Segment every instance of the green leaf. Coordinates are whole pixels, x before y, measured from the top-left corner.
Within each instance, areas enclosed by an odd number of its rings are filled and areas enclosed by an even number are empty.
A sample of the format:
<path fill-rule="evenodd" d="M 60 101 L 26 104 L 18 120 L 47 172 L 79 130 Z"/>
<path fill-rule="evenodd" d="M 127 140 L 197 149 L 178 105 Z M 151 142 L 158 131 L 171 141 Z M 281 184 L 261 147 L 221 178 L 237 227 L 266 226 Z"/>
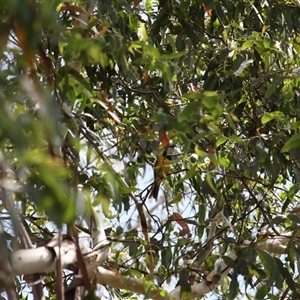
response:
<path fill-rule="evenodd" d="M 229 141 L 241 144 L 243 144 L 245 141 L 241 138 L 235 135 L 232 135 L 227 138 Z"/>
<path fill-rule="evenodd" d="M 147 42 L 148 38 L 148 35 L 147 30 L 144 23 L 143 22 L 139 22 L 139 26 L 140 32 L 142 39 L 143 42 Z"/>
<path fill-rule="evenodd" d="M 216 190 L 215 185 L 213 181 L 212 177 L 210 173 L 209 172 L 206 176 L 206 181 L 211 189 L 217 194 L 218 194 L 220 193 Z"/>
<path fill-rule="evenodd" d="M 143 50 L 144 48 L 145 53 L 151 56 L 151 58 L 159 59 L 160 57 L 160 53 L 158 49 L 157 48 L 150 45 L 144 45 Z"/>
<path fill-rule="evenodd" d="M 220 136 L 219 138 L 218 136 L 217 142 L 216 140 L 215 146 L 218 147 L 225 143 L 226 143 L 227 139 L 228 138 L 224 136 Z"/>
<path fill-rule="evenodd" d="M 218 161 L 220 165 L 228 169 L 234 170 L 234 167 L 232 163 L 228 157 L 227 156 L 223 156 L 219 158 Z"/>
<path fill-rule="evenodd" d="M 186 180 L 194 176 L 194 175 L 197 171 L 198 170 L 198 166 L 195 164 L 193 164 L 189 169 L 189 171 L 187 173 L 178 183 L 184 182 Z"/>
<path fill-rule="evenodd" d="M 195 46 L 196 46 L 199 40 L 198 41 L 198 36 L 193 29 L 191 25 L 187 22 L 184 21 L 181 23 L 183 28 L 185 31 L 185 32 L 190 39 L 194 45 Z"/>
<path fill-rule="evenodd" d="M 176 59 L 181 57 L 187 54 L 186 52 L 172 52 L 174 53 L 167 54 L 163 54 L 159 57 L 162 59 L 170 60 L 172 59 Z"/>
<path fill-rule="evenodd" d="M 222 114 L 223 110 L 221 103 L 222 96 L 220 94 L 210 91 L 206 91 L 205 93 L 204 91 L 201 101 L 205 108 L 207 108 L 215 118 L 217 118 Z"/>
<path fill-rule="evenodd" d="M 276 120 L 284 120 L 285 115 L 284 114 L 282 111 L 276 111 L 269 113 L 270 112 L 265 112 L 261 119 L 262 124 L 265 124 L 275 119 Z"/>
<path fill-rule="evenodd" d="M 197 100 L 202 98 L 202 93 L 196 92 L 192 92 L 184 94 L 183 95 L 182 97 L 185 98 L 192 100 Z"/>
<path fill-rule="evenodd" d="M 264 300 L 269 290 L 269 289 L 268 285 L 262 285 L 257 291 L 257 292 L 254 299 L 259 300 Z"/>
<path fill-rule="evenodd" d="M 273 284 L 271 283 L 275 282 L 275 286 L 279 289 L 281 289 L 283 285 L 283 281 L 282 277 L 280 273 L 274 257 L 271 256 L 271 255 L 264 251 L 259 251 L 259 257 L 266 270 L 268 270 L 269 274 L 269 279 L 268 277 L 269 283 L 269 284 Z"/>
<path fill-rule="evenodd" d="M 300 134 L 296 134 L 292 136 L 285 144 L 282 148 L 281 151 L 281 153 L 286 152 L 292 149 L 299 148 L 300 148 Z"/>
<path fill-rule="evenodd" d="M 181 287 L 180 290 L 181 299 L 186 300 L 190 299 L 191 289 L 191 287 L 189 281 L 190 274 L 188 270 L 187 269 L 183 269 L 179 274 L 179 279 L 178 283 L 180 286 Z"/>
<path fill-rule="evenodd" d="M 239 291 L 239 284 L 237 278 L 237 274 L 234 273 L 231 279 L 230 285 L 229 288 L 228 299 L 232 300 L 236 299 L 237 295 Z"/>
<path fill-rule="evenodd" d="M 287 284 L 292 291 L 296 291 L 296 285 L 291 274 L 286 266 L 285 267 L 283 263 L 280 259 L 276 258 L 275 259 L 275 260 L 281 275 L 285 280 Z"/>
<path fill-rule="evenodd" d="M 162 266 L 164 266 L 167 270 L 171 264 L 172 260 L 172 255 L 173 255 L 170 247 L 167 247 L 163 248 L 163 249 L 161 253 L 162 261 L 161 259 Z"/>
<path fill-rule="evenodd" d="M 248 40 L 244 42 L 241 48 L 241 50 L 244 50 L 252 47 L 253 44 L 253 40 Z"/>
<path fill-rule="evenodd" d="M 191 116 L 191 115 L 195 115 L 199 109 L 201 105 L 201 102 L 199 101 L 193 101 L 187 104 L 178 118 L 178 119 L 180 122 L 185 120 Z"/>

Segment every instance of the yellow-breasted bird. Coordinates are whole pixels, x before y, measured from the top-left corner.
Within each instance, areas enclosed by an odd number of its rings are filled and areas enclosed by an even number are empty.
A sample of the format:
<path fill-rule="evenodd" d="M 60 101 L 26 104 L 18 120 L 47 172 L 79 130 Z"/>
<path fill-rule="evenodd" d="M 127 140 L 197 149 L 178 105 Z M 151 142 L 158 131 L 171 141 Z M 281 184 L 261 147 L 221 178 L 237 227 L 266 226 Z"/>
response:
<path fill-rule="evenodd" d="M 177 151 L 174 148 L 174 146 L 170 146 L 164 150 L 163 153 L 158 155 L 154 168 L 154 181 L 152 190 L 150 196 L 157 200 L 160 185 L 170 172 L 171 170 L 172 160 L 172 156 L 176 155 Z"/>

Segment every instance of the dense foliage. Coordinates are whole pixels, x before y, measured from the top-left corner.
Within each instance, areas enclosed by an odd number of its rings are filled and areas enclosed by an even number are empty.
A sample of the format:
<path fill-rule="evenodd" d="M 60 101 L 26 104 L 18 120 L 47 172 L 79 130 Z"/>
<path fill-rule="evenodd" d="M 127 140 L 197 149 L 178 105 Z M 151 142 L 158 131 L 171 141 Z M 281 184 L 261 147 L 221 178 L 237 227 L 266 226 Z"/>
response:
<path fill-rule="evenodd" d="M 219 258 L 223 259 L 233 271 L 212 293 L 217 297 L 232 299 L 256 295 L 256 299 L 299 299 L 300 292 L 298 270 L 299 251 L 297 206 L 300 186 L 300 128 L 300 37 L 300 5 L 299 1 L 235 1 L 162 0 L 158 1 L 83 1 L 65 2 L 49 0 L 42 1 L 1 1 L 0 59 L 1 63 L 0 83 L 1 219 L 8 247 L 11 251 L 20 234 L 14 224 L 10 206 L 13 202 L 34 245 L 49 238 L 65 224 L 77 223 L 79 232 L 89 233 L 86 224 L 80 224 L 80 212 L 76 213 L 76 203 L 86 202 L 99 208 L 112 243 L 112 252 L 108 265 L 127 275 L 149 279 L 145 237 L 140 227 L 134 194 L 151 216 L 147 219 L 155 268 L 153 283 L 170 291 L 178 282 L 187 299 L 192 285 L 205 280 L 205 274 L 215 268 Z M 157 155 L 171 142 L 181 151 L 174 162 L 172 172 L 162 185 L 158 205 L 151 199 L 146 200 L 148 189 L 144 190 L 153 178 L 151 168 Z M 284 255 L 273 256 L 255 247 L 257 243 L 281 234 L 290 236 Z M 115 290 L 107 287 L 108 292 L 123 299 L 133 297 L 130 291 Z M 214 237 L 207 239 L 213 220 L 219 221 Z M 49 298 L 54 292 L 53 284 L 47 284 Z M 237 260 L 227 258 L 229 251 L 235 251 Z M 22 284 L 16 280 L 17 292 L 22 294 Z M 51 273 L 45 282 L 56 281 Z"/>

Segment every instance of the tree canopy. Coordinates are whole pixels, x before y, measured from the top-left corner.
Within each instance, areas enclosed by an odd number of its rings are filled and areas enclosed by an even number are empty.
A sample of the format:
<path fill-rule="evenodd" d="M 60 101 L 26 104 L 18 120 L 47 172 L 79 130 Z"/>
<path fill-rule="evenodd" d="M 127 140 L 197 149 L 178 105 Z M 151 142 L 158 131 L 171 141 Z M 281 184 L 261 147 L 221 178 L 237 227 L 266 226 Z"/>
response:
<path fill-rule="evenodd" d="M 33 293 L 38 300 L 36 284 L 47 299 L 72 299 L 71 287 L 84 286 L 89 299 L 106 295 L 122 299 L 145 297 L 156 299 L 191 299 L 209 295 L 213 299 L 300 299 L 299 250 L 300 128 L 300 2 L 276 0 L 264 1 L 138 0 L 92 1 L 23 1 L 1 1 L 0 56 L 0 116 L 1 234 L 0 260 L 3 265 L 0 280 L 9 300 L 27 296 L 25 286 L 31 286 L 33 273 L 39 280 L 34 283 Z M 172 169 L 161 185 L 157 203 L 149 197 L 156 158 L 173 143 L 178 152 L 172 161 Z M 33 253 L 31 247 L 45 255 L 50 248 L 56 253 L 50 265 L 30 271 L 31 265 L 18 269 L 17 257 L 24 261 Z M 94 251 L 110 250 L 94 264 L 87 262 L 85 243 Z M 67 252 L 73 255 L 70 261 L 60 263 L 59 257 Z M 91 226 L 86 215 L 87 211 L 96 225 Z M 79 283 L 74 279 L 76 273 L 82 279 Z"/>

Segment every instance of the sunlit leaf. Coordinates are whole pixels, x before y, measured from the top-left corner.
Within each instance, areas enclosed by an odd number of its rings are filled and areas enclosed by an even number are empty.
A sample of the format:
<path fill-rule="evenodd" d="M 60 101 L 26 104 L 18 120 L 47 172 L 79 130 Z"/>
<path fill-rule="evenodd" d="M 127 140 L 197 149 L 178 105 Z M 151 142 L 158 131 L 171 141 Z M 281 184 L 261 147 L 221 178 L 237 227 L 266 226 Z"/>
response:
<path fill-rule="evenodd" d="M 283 120 L 285 116 L 283 112 L 279 111 L 275 111 L 271 113 L 267 113 L 267 112 L 263 115 L 261 120 L 263 124 L 265 124 L 275 119 L 278 120 Z"/>
<path fill-rule="evenodd" d="M 244 50 L 252 47 L 253 43 L 253 41 L 251 40 L 247 40 L 249 41 L 245 41 L 242 46 L 241 49 Z"/>

